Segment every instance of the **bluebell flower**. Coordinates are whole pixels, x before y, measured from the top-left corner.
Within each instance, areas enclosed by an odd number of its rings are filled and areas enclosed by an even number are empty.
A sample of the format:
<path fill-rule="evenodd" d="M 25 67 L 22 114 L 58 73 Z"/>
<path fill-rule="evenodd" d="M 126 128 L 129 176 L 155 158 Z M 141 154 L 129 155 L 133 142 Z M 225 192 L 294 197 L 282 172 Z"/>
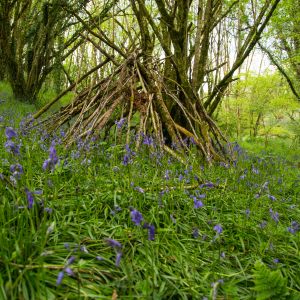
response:
<path fill-rule="evenodd" d="M 64 277 L 64 271 L 60 271 L 62 272 L 59 272 L 56 283 L 57 287 L 58 286 L 61 284 Z"/>
<path fill-rule="evenodd" d="M 53 210 L 52 208 L 47 207 L 43 210 L 49 214 L 51 214 Z"/>
<path fill-rule="evenodd" d="M 213 188 L 214 186 L 215 185 L 211 182 L 207 182 L 202 184 L 201 183 L 200 188 L 206 187 L 209 188 Z"/>
<path fill-rule="evenodd" d="M 28 203 L 28 207 L 30 210 L 33 206 L 34 202 L 34 197 L 32 192 L 30 192 L 26 187 L 25 191 Z"/>
<path fill-rule="evenodd" d="M 278 212 L 274 212 L 271 207 L 269 210 L 271 218 L 277 223 L 279 222 L 279 216 Z"/>
<path fill-rule="evenodd" d="M 9 140 L 5 143 L 5 145 L 6 151 L 12 153 L 14 155 L 19 155 L 20 153 L 20 145 L 15 144 L 13 141 Z"/>
<path fill-rule="evenodd" d="M 144 144 L 149 146 L 153 145 L 153 141 L 154 142 L 152 137 L 148 136 L 144 136 L 143 143 Z"/>
<path fill-rule="evenodd" d="M 292 220 L 291 225 L 292 226 L 288 227 L 288 231 L 293 234 L 296 234 L 300 229 L 300 224 L 298 222 L 294 221 L 293 222 Z"/>
<path fill-rule="evenodd" d="M 135 187 L 135 191 L 136 190 L 141 193 L 142 193 L 146 192 L 142 189 L 144 188 L 139 187 Z"/>
<path fill-rule="evenodd" d="M 64 270 L 69 276 L 74 276 L 74 274 L 73 270 L 69 267 L 65 267 Z"/>
<path fill-rule="evenodd" d="M 220 224 L 216 224 L 218 225 L 215 225 L 213 229 L 215 230 L 217 234 L 221 234 L 223 230 L 221 225 Z"/>
<path fill-rule="evenodd" d="M 43 166 L 42 166 L 44 170 L 50 169 L 53 170 L 58 163 L 59 161 L 56 150 L 54 144 L 53 142 L 49 149 L 49 158 L 44 161 Z"/>
<path fill-rule="evenodd" d="M 192 232 L 192 234 L 195 239 L 199 237 L 199 232 L 198 228 L 194 228 Z"/>
<path fill-rule="evenodd" d="M 22 165 L 18 163 L 14 164 L 10 166 L 10 171 L 11 171 L 13 176 L 17 179 L 20 179 L 20 177 L 24 172 Z"/>
<path fill-rule="evenodd" d="M 75 256 L 71 256 L 67 261 L 67 264 L 66 265 L 68 266 L 74 263 L 76 259 L 76 257 Z"/>
<path fill-rule="evenodd" d="M 264 229 L 267 225 L 267 221 L 263 220 L 259 225 L 261 229 Z"/>
<path fill-rule="evenodd" d="M 70 246 L 69 243 L 64 243 L 64 247 L 68 250 L 70 250 Z"/>
<path fill-rule="evenodd" d="M 115 123 L 118 129 L 121 129 L 126 121 L 126 119 L 125 118 L 121 118 L 118 122 L 118 120 L 115 121 Z"/>
<path fill-rule="evenodd" d="M 113 248 L 121 248 L 122 246 L 123 245 L 119 242 L 115 240 L 110 238 L 106 238 L 105 240 L 108 245 Z"/>
<path fill-rule="evenodd" d="M 15 137 L 17 137 L 17 134 L 12 127 L 6 127 L 5 132 L 6 137 L 9 141 L 10 140 Z"/>
<path fill-rule="evenodd" d="M 166 181 L 167 180 L 170 180 L 170 170 L 166 170 L 165 173 L 164 177 Z"/>
<path fill-rule="evenodd" d="M 197 209 L 203 207 L 204 205 L 201 200 L 197 200 L 196 196 L 195 198 L 194 196 L 194 208 Z"/>
<path fill-rule="evenodd" d="M 155 238 L 155 226 L 151 224 L 148 226 L 148 240 L 149 240 L 153 241 Z"/>
<path fill-rule="evenodd" d="M 132 221 L 136 224 L 135 225 L 139 226 L 143 220 L 143 217 L 141 213 L 135 209 L 131 209 L 131 212 L 130 213 Z"/>
<path fill-rule="evenodd" d="M 269 194 L 268 197 L 270 199 L 273 201 L 277 200 L 276 199 L 276 197 L 272 195 Z"/>
<path fill-rule="evenodd" d="M 196 142 L 194 138 L 192 137 L 190 137 L 190 142 L 192 145 L 196 145 Z"/>
<path fill-rule="evenodd" d="M 118 268 L 119 267 L 122 255 L 122 252 L 120 251 L 118 251 L 116 255 L 116 259 L 115 264 Z"/>

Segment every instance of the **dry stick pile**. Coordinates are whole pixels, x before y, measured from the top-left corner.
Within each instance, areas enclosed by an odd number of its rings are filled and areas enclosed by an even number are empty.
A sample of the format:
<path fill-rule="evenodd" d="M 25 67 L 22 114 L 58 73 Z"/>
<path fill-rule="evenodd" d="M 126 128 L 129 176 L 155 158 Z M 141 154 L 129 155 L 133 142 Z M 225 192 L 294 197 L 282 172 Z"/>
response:
<path fill-rule="evenodd" d="M 183 138 L 191 137 L 207 161 L 216 160 L 224 160 L 226 154 L 222 145 L 226 142 L 226 139 L 205 111 L 198 113 L 195 109 L 191 112 L 181 103 L 176 94 L 167 89 L 162 76 L 156 71 L 147 66 L 147 69 L 140 64 L 135 54 L 127 59 L 110 75 L 98 83 L 83 90 L 77 95 L 71 103 L 41 122 L 49 131 L 54 131 L 66 123 L 71 123 L 66 133 L 64 141 L 68 147 L 79 138 L 84 139 L 92 135 L 94 136 L 104 131 L 109 132 L 115 121 L 123 118 L 127 119 L 127 129 L 126 142 L 129 144 L 132 116 L 139 111 L 139 125 L 134 129 L 137 135 L 136 148 L 140 146 L 142 134 L 152 135 L 159 141 L 163 149 L 181 161 L 183 161 L 182 150 L 187 150 Z M 163 93 L 168 95 L 176 102 L 188 124 L 190 129 L 185 128 L 174 122 L 163 99 Z M 164 144 L 164 127 L 173 141 L 181 146 L 181 150 L 172 150 L 168 145 Z M 54 102 L 59 100 L 65 91 L 35 115 L 34 118 L 40 117 Z M 103 66 L 106 62 L 99 65 Z M 70 86 L 67 91 L 71 90 Z"/>

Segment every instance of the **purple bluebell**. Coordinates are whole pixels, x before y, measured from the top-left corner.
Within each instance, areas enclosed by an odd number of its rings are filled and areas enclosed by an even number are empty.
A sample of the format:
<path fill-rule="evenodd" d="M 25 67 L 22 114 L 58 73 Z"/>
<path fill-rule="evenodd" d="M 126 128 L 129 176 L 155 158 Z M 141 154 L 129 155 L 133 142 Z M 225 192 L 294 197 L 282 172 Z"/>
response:
<path fill-rule="evenodd" d="M 153 138 L 149 136 L 144 136 L 143 143 L 144 144 L 149 146 L 153 145 Z"/>
<path fill-rule="evenodd" d="M 267 221 L 263 220 L 259 225 L 261 229 L 264 229 L 267 225 Z"/>
<path fill-rule="evenodd" d="M 43 165 L 43 169 L 45 170 L 49 169 L 53 170 L 58 163 L 59 161 L 55 147 L 54 143 L 53 142 L 49 149 L 49 158 L 44 161 Z"/>
<path fill-rule="evenodd" d="M 201 183 L 200 188 L 206 187 L 209 188 L 213 188 L 214 186 L 215 185 L 211 182 L 207 182 L 202 184 Z"/>
<path fill-rule="evenodd" d="M 10 140 L 15 137 L 17 137 L 17 134 L 15 130 L 11 127 L 6 127 L 5 132 L 6 137 L 9 141 Z"/>
<path fill-rule="evenodd" d="M 122 246 L 123 245 L 119 242 L 115 240 L 110 238 L 106 238 L 105 240 L 108 245 L 113 248 L 121 248 Z"/>
<path fill-rule="evenodd" d="M 69 243 L 64 243 L 64 247 L 68 250 L 70 250 L 70 246 Z"/>
<path fill-rule="evenodd" d="M 44 210 L 46 213 L 50 214 L 54 211 L 52 210 L 54 209 L 48 207 L 44 208 Z"/>
<path fill-rule="evenodd" d="M 223 260 L 226 256 L 225 252 L 221 252 L 220 257 L 221 258 L 223 258 Z"/>
<path fill-rule="evenodd" d="M 130 149 L 129 145 L 127 144 L 126 143 L 125 148 L 126 152 L 123 158 L 122 164 L 125 166 L 127 166 L 127 165 L 132 163 L 132 159 L 135 155 L 136 153 Z"/>
<path fill-rule="evenodd" d="M 145 192 L 143 188 L 139 187 L 135 187 L 135 191 L 136 190 L 141 193 L 144 193 Z"/>
<path fill-rule="evenodd" d="M 221 234 L 223 230 L 221 225 L 220 224 L 216 224 L 218 225 L 215 225 L 213 229 L 215 230 L 217 234 Z"/>
<path fill-rule="evenodd" d="M 277 200 L 276 199 L 276 197 L 272 195 L 268 194 L 268 198 L 273 201 Z"/>
<path fill-rule="evenodd" d="M 99 262 L 100 261 L 104 260 L 104 258 L 100 256 L 96 256 L 96 258 Z"/>
<path fill-rule="evenodd" d="M 199 193 L 201 192 L 198 190 L 196 190 L 195 193 L 198 199 L 204 199 L 206 196 L 206 194 Z"/>
<path fill-rule="evenodd" d="M 257 175 L 258 173 L 259 175 L 259 170 L 253 166 L 252 167 L 252 173 Z"/>
<path fill-rule="evenodd" d="M 192 145 L 196 145 L 196 142 L 194 138 L 192 137 L 190 137 L 190 142 Z"/>
<path fill-rule="evenodd" d="M 18 163 L 14 164 L 10 166 L 10 171 L 11 171 L 13 176 L 17 179 L 20 179 L 20 177 L 24 172 L 22 165 Z"/>
<path fill-rule="evenodd" d="M 135 225 L 139 226 L 143 220 L 143 217 L 141 213 L 135 209 L 132 208 L 130 213 L 131 217 L 131 219 L 135 224 Z"/>
<path fill-rule="evenodd" d="M 115 264 L 118 268 L 119 267 L 122 255 L 122 252 L 120 251 L 118 251 L 116 255 L 116 259 Z"/>
<path fill-rule="evenodd" d="M 199 232 L 198 228 L 194 228 L 192 232 L 192 234 L 195 239 L 199 237 Z"/>
<path fill-rule="evenodd" d="M 10 176 L 9 178 L 12 185 L 16 187 L 17 185 L 17 181 L 15 177 L 14 176 Z"/>
<path fill-rule="evenodd" d="M 196 196 L 195 198 L 194 196 L 194 208 L 197 209 L 203 207 L 204 205 L 201 200 L 197 200 Z"/>
<path fill-rule="evenodd" d="M 279 259 L 278 258 L 274 258 L 273 261 L 273 263 L 278 264 L 279 263 Z"/>
<path fill-rule="evenodd" d="M 42 189 L 38 189 L 34 191 L 34 194 L 38 195 L 42 195 L 43 194 L 43 190 Z"/>
<path fill-rule="evenodd" d="M 154 241 L 155 237 L 155 226 L 151 224 L 149 224 L 148 229 L 148 240 L 153 241 Z"/>
<path fill-rule="evenodd" d="M 15 144 L 13 141 L 9 140 L 5 143 L 5 145 L 6 151 L 12 153 L 14 155 L 19 155 L 20 153 L 20 145 Z"/>
<path fill-rule="evenodd" d="M 118 120 L 115 121 L 115 123 L 118 129 L 121 129 L 126 121 L 126 119 L 125 118 L 121 118 L 118 122 Z"/>
<path fill-rule="evenodd" d="M 292 220 L 291 225 L 292 226 L 288 227 L 288 231 L 293 234 L 296 234 L 300 229 L 300 224 L 298 222 L 294 221 L 293 222 Z"/>
<path fill-rule="evenodd" d="M 73 271 L 70 267 L 66 267 L 65 269 L 64 267 L 64 271 L 70 276 L 74 276 L 74 272 Z"/>
<path fill-rule="evenodd" d="M 279 216 L 278 212 L 274 212 L 271 207 L 269 210 L 271 218 L 277 223 L 279 222 Z"/>
<path fill-rule="evenodd" d="M 60 271 L 62 272 L 59 272 L 56 283 L 57 287 L 58 286 L 61 284 L 64 277 L 64 271 Z"/>
<path fill-rule="evenodd" d="M 114 210 L 111 210 L 111 214 L 114 215 L 122 210 L 122 208 L 120 206 L 116 205 L 114 206 Z"/>
<path fill-rule="evenodd" d="M 30 192 L 26 187 L 25 191 L 28 203 L 28 207 L 30 210 L 33 206 L 34 202 L 34 197 L 32 192 Z"/>
<path fill-rule="evenodd" d="M 170 170 L 166 170 L 165 173 L 164 177 L 166 181 L 167 180 L 170 180 Z"/>
<path fill-rule="evenodd" d="M 67 261 L 67 264 L 66 265 L 68 266 L 74 263 L 76 259 L 76 257 L 75 256 L 71 256 Z"/>

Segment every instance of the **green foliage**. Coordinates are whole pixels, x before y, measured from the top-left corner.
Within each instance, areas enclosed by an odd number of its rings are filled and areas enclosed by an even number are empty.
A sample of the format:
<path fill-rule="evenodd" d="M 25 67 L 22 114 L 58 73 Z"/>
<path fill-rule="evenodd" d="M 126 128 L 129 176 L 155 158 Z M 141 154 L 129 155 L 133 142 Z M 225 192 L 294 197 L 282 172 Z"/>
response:
<path fill-rule="evenodd" d="M 289 294 L 287 287 L 287 278 L 284 278 L 279 270 L 272 271 L 267 267 L 261 261 L 257 261 L 255 264 L 253 274 L 253 280 L 255 285 L 254 289 L 256 292 L 256 300 L 287 299 Z"/>
<path fill-rule="evenodd" d="M 41 92 L 39 94 L 38 99 L 36 103 L 36 107 L 39 108 L 43 107 L 45 105 L 52 100 L 57 96 L 57 93 L 55 89 L 53 88 L 43 88 Z M 74 93 L 72 92 L 68 92 L 67 94 L 62 97 L 59 101 L 52 106 L 50 111 L 54 111 L 58 109 L 62 106 L 64 106 L 68 104 L 72 101 L 74 97 Z"/>
<path fill-rule="evenodd" d="M 291 296 L 300 290 L 299 253 L 300 245 L 299 232 L 292 234 L 287 230 L 293 220 L 300 223 L 299 197 L 300 193 L 299 174 L 295 161 L 280 144 L 271 144 L 278 152 L 261 153 L 257 143 L 253 145 L 253 154 L 241 150 L 236 152 L 237 164 L 207 166 L 198 159 L 193 148 L 187 158 L 188 162 L 184 165 L 160 150 L 156 144 L 148 145 L 142 143 L 141 149 L 132 154 L 130 162 L 126 165 L 123 160 L 128 151 L 115 142 L 121 132 L 116 130 L 116 137 L 105 143 L 100 139 L 74 145 L 67 150 L 60 143 L 62 137 L 60 132 L 50 138 L 39 128 L 29 131 L 18 131 L 19 136 L 13 140 L 21 145 L 19 157 L 6 152 L 4 128 L 8 126 L 19 127 L 11 121 L 14 116 L 11 111 L 2 110 L 0 114 L 4 117 L 0 124 L 0 145 L 1 157 L 0 172 L 4 177 L 0 182 L 0 299 L 112 299 L 112 295 L 118 294 L 119 299 L 200 299 L 212 295 L 219 299 L 252 300 L 254 280 L 252 267 L 257 260 L 263 260 L 272 267 L 270 278 L 280 269 L 283 281 L 279 281 L 280 291 L 284 291 L 284 283 Z M 133 223 L 130 216 L 132 206 L 142 213 L 145 222 L 155 225 L 155 241 L 148 240 L 147 229 Z M 43 170 L 42 165 L 49 156 L 49 148 L 54 138 L 60 163 L 52 170 Z M 107 245 L 105 238 L 113 238 L 121 243 L 123 255 L 119 267 L 115 266 L 116 251 Z M 76 259 L 70 267 L 75 275 L 65 274 L 62 283 L 57 286 L 58 273 L 66 269 L 67 261 L 73 255 Z M 17 163 L 22 164 L 24 172 L 13 184 L 11 166 Z M 25 188 L 34 192 L 34 208 L 29 208 Z M 279 213 L 279 222 L 275 222 L 270 215 L 270 208 Z M 194 197 L 201 199 L 204 207 L 194 208 Z M 218 235 L 213 227 L 219 223 L 224 230 Z M 17 103 L 14 109 L 23 117 L 25 113 Z M 129 149 L 134 150 L 135 141 L 133 137 Z M 201 186 L 210 182 L 214 186 Z"/>
<path fill-rule="evenodd" d="M 263 137 L 269 140 L 276 137 L 293 140 L 296 134 L 290 130 L 291 121 L 289 115 L 295 113 L 299 108 L 299 104 L 294 98 L 286 84 L 277 72 L 272 74 L 255 75 L 251 74 L 241 75 L 240 81 L 235 84 L 232 89 L 233 92 L 231 97 L 225 99 L 218 115 L 218 120 L 222 129 L 229 135 L 238 140 L 259 137 Z M 297 112 L 295 115 L 298 118 Z"/>

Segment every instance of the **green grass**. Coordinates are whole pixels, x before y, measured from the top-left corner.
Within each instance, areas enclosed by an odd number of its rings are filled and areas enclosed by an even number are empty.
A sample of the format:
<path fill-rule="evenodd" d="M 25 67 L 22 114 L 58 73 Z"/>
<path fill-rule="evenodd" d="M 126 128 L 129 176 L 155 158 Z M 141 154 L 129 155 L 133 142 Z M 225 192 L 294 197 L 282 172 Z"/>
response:
<path fill-rule="evenodd" d="M 117 294 L 119 299 L 220 299 L 300 299 L 300 287 L 299 256 L 300 236 L 298 230 L 294 235 L 287 230 L 293 220 L 300 224 L 299 194 L 300 190 L 299 168 L 294 161 L 287 160 L 284 153 L 276 152 L 260 153 L 256 148 L 256 153 L 247 154 L 244 150 L 237 156 L 237 164 L 206 166 L 191 151 L 187 165 L 182 165 L 171 157 L 160 152 L 159 148 L 145 145 L 135 154 L 131 153 L 129 165 L 123 165 L 124 155 L 128 154 L 124 147 L 111 142 L 91 141 L 86 145 L 72 148 L 67 153 L 60 143 L 61 135 L 54 137 L 60 162 L 53 171 L 43 170 L 42 165 L 49 156 L 50 139 L 39 128 L 23 135 L 19 129 L 17 138 L 13 138 L 14 142 L 21 145 L 19 156 L 8 153 L 4 147 L 6 140 L 4 129 L 8 126 L 14 126 L 10 120 L 14 114 L 7 107 L 0 112 L 5 115 L 0 128 L 1 173 L 3 178 L 0 183 L 0 299 L 111 299 Z M 155 240 L 148 240 L 148 229 L 134 224 L 129 213 L 133 207 L 143 215 L 143 221 L 155 226 Z M 119 267 L 115 265 L 116 256 L 119 249 L 110 247 L 106 241 L 109 237 L 122 243 L 122 256 Z M 25 171 L 14 181 L 10 166 L 19 162 Z M 34 193 L 34 206 L 29 209 L 26 188 L 31 192 L 42 190 L 42 194 Z M 76 260 L 70 266 L 73 276 L 66 274 L 67 260 L 74 255 Z M 204 206 L 196 210 L 193 197 L 203 202 Z M 20 118 L 31 107 L 18 107 Z M 56 283 L 58 274 L 63 271 L 65 275 L 60 285 Z M 270 281 L 279 283 L 281 289 L 270 289 Z M 214 228 L 219 223 L 224 230 L 218 235 Z M 272 217 L 270 209 L 279 215 L 278 223 Z M 202 185 L 212 181 L 213 187 Z"/>

